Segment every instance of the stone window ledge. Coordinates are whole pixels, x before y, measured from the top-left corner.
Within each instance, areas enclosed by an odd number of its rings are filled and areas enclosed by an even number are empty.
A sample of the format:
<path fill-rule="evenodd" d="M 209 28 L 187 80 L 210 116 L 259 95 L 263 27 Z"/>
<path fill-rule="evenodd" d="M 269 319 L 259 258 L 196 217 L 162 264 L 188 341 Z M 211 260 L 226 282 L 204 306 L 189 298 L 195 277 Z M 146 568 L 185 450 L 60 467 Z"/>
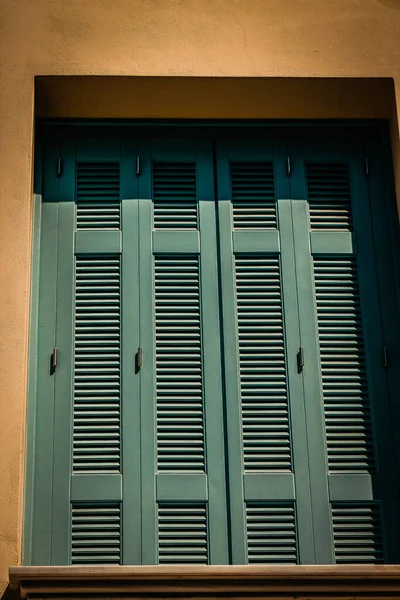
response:
<path fill-rule="evenodd" d="M 9 587 L 19 592 L 21 598 L 66 598 L 72 595 L 76 598 L 118 598 L 145 599 L 187 598 L 194 599 L 237 598 L 243 600 L 256 599 L 293 599 L 342 598 L 348 600 L 361 599 L 400 598 L 400 565 L 355 565 L 341 566 L 337 565 L 261 566 L 175 566 L 119 566 L 15 567 L 9 568 Z"/>

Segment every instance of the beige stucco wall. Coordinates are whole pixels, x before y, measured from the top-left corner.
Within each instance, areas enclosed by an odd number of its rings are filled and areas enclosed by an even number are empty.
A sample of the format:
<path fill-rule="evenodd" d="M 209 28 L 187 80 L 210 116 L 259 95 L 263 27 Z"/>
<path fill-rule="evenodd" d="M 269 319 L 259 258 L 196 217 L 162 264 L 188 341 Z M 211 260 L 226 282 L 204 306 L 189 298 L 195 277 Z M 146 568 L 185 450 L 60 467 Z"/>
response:
<path fill-rule="evenodd" d="M 398 148 L 398 128 L 391 77 L 398 106 L 400 94 L 400 0 L 0 0 L 0 374 L 0 591 L 5 588 L 8 566 L 19 562 L 21 554 L 22 504 L 27 367 L 27 353 L 32 215 L 32 155 L 34 100 L 34 77 L 38 75 L 102 75 L 192 77 L 255 77 L 256 81 L 240 88 L 233 82 L 218 80 L 219 92 L 215 95 L 212 80 L 200 91 L 190 80 L 183 96 L 176 81 L 142 80 L 141 84 L 125 83 L 121 94 L 116 83 L 56 83 L 45 80 L 38 81 L 37 105 L 39 114 L 83 116 L 203 116 L 216 117 L 225 116 L 290 117 L 318 116 L 337 117 L 376 116 L 391 117 L 393 145 Z M 340 82 L 333 88 L 323 82 L 272 82 L 271 78 L 333 78 L 390 78 L 385 82 Z M 398 155 L 395 151 L 395 167 L 400 176 Z"/>

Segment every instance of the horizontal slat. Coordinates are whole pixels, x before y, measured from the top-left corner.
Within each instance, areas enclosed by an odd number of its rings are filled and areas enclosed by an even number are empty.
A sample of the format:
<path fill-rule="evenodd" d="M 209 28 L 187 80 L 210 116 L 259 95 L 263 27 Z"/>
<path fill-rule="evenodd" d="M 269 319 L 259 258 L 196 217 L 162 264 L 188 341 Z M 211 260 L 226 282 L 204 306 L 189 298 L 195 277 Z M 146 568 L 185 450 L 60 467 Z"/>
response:
<path fill-rule="evenodd" d="M 374 457 L 370 413 L 370 403 L 364 351 L 364 346 L 356 264 L 354 258 L 334 257 L 322 257 L 314 257 L 314 268 L 322 378 L 327 439 L 328 461 L 330 471 L 370 471 L 374 469 Z"/>
<path fill-rule="evenodd" d="M 76 192 L 77 210 L 77 229 L 120 229 L 120 168 L 118 162 L 77 162 L 77 188 Z"/>
<path fill-rule="evenodd" d="M 276 228 L 277 224 L 276 217 L 276 210 L 273 165 L 271 162 L 231 162 L 231 175 L 233 222 L 235 228 Z"/>
<path fill-rule="evenodd" d="M 176 228 L 180 229 L 185 228 L 197 228 L 197 207 L 196 184 L 196 168 L 195 163 L 191 163 L 179 162 L 171 163 L 153 162 L 153 190 L 154 212 L 154 228 Z"/>
<path fill-rule="evenodd" d="M 293 504 L 276 504 L 264 503 L 262 504 L 248 504 L 246 507 L 248 562 L 251 564 L 258 563 L 276 563 L 297 564 L 297 549 L 295 515 Z"/>
<path fill-rule="evenodd" d="M 119 471 L 120 467 L 120 258 L 113 256 L 97 256 L 87 257 L 77 256 L 76 261 L 76 273 L 74 373 L 73 424 L 73 471 L 78 472 L 94 472 Z"/>
<path fill-rule="evenodd" d="M 208 564 L 207 520 L 206 507 L 204 504 L 189 504 L 187 505 L 159 505 L 158 510 L 158 538 L 159 560 L 159 564 Z"/>
<path fill-rule="evenodd" d="M 382 539 L 380 510 L 378 504 L 371 503 L 369 504 L 334 504 L 332 507 L 332 513 L 335 553 L 336 563 L 340 564 L 359 563 L 384 563 L 384 555 Z"/>
<path fill-rule="evenodd" d="M 72 504 L 71 545 L 71 564 L 80 565 L 121 564 L 121 520 L 119 504 L 99 504 Z"/>
<path fill-rule="evenodd" d="M 235 261 L 237 301 L 242 419 L 243 432 L 244 464 L 246 471 L 291 471 L 291 462 L 287 386 L 279 258 L 275 256 L 237 256 Z"/>
<path fill-rule="evenodd" d="M 350 184 L 349 179 L 348 167 L 346 163 L 322 162 L 306 162 L 306 171 L 311 228 L 324 230 L 337 229 L 352 230 L 352 218 Z"/>
<path fill-rule="evenodd" d="M 192 257 L 156 256 L 155 263 L 156 398 L 157 404 L 157 445 L 159 470 L 186 471 L 204 471 L 203 400 L 202 351 L 200 318 L 199 266 L 197 256 Z"/>

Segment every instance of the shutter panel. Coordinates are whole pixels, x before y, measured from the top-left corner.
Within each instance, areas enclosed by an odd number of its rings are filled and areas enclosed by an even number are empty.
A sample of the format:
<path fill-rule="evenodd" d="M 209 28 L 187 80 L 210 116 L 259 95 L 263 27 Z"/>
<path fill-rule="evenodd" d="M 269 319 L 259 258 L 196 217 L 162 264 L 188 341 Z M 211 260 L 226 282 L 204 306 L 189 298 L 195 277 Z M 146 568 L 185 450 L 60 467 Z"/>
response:
<path fill-rule="evenodd" d="M 375 466 L 368 388 L 364 351 L 364 345 L 358 285 L 357 268 L 353 257 L 323 256 L 315 256 L 314 261 L 314 272 L 323 394 L 328 458 L 328 467 L 331 472 L 373 471 Z"/>
<path fill-rule="evenodd" d="M 158 560 L 159 564 L 208 564 L 208 547 L 207 524 L 206 508 L 205 504 L 195 505 L 197 504 L 181 505 L 177 506 L 160 504 L 158 506 Z"/>
<path fill-rule="evenodd" d="M 95 472 L 119 472 L 121 463 L 120 448 L 120 341 L 121 337 L 120 324 L 121 284 L 120 256 L 78 256 L 76 258 L 74 361 L 73 439 L 72 464 L 74 473 Z"/>
<path fill-rule="evenodd" d="M 76 200 L 77 208 L 76 223 L 77 229 L 120 229 L 120 166 L 118 162 L 77 162 L 77 181 Z"/>
<path fill-rule="evenodd" d="M 159 229 L 184 228 L 197 229 L 198 224 L 196 190 L 196 167 L 194 162 L 178 162 L 174 163 L 153 161 L 153 192 L 154 214 L 154 228 Z"/>
<path fill-rule="evenodd" d="M 296 533 L 295 512 L 293 504 L 286 505 L 268 504 L 254 505 L 248 504 L 246 508 L 248 559 L 249 564 L 272 564 L 276 563 L 289 564 L 297 564 L 298 558 Z"/>
<path fill-rule="evenodd" d="M 155 323 L 156 379 L 157 459 L 158 471 L 193 472 L 205 472 L 203 409 L 202 346 L 201 339 L 199 274 L 198 257 L 177 257 L 168 255 L 155 257 L 154 269 L 155 285 Z"/>
<path fill-rule="evenodd" d="M 71 564 L 75 565 L 94 564 L 120 564 L 121 560 L 121 524 L 120 509 L 119 505 L 100 505 L 97 503 L 92 505 L 88 504 L 73 504 L 71 522 L 72 522 L 71 541 Z"/>
<path fill-rule="evenodd" d="M 305 165 L 309 206 L 310 224 L 312 230 L 352 230 L 352 216 L 350 190 L 348 167 L 346 163 L 325 162 L 307 161 Z"/>
<path fill-rule="evenodd" d="M 141 344 L 143 348 L 143 365 L 141 372 L 142 430 L 147 432 L 142 439 L 142 470 L 148 474 L 142 486 L 143 522 L 143 562 L 147 564 L 180 562 L 226 564 L 228 560 L 224 452 L 223 444 L 222 397 L 217 276 L 216 235 L 211 144 L 207 141 L 179 140 L 171 141 L 152 139 L 151 144 L 143 142 L 140 152 L 143 168 L 139 183 L 140 275 Z M 153 306 L 148 298 L 155 298 Z"/>
<path fill-rule="evenodd" d="M 317 562 L 322 562 L 324 556 L 339 563 L 354 562 L 382 562 L 385 554 L 390 562 L 397 554 L 394 532 L 398 526 L 396 508 L 398 502 L 392 441 L 387 426 L 390 418 L 383 360 L 383 346 L 369 205 L 368 182 L 363 171 L 363 152 L 357 145 L 336 141 L 296 144 L 297 168 L 292 183 L 295 195 L 308 195 L 308 201 L 293 201 L 296 261 L 298 265 L 300 322 L 306 362 L 304 373 L 306 397 L 310 410 L 307 414 L 310 461 L 315 466 L 320 456 L 324 457 L 312 474 L 312 484 L 320 505 L 330 504 L 330 509 L 313 513 L 314 527 L 317 534 Z M 333 546 L 331 552 L 326 542 L 327 521 L 333 535 Z M 317 406 L 323 402 L 323 425 L 320 429 Z M 320 484 L 326 477 L 326 488 Z"/>
<path fill-rule="evenodd" d="M 370 504 L 333 504 L 332 509 L 332 515 L 336 564 L 364 563 L 378 564 L 384 562 L 383 543 L 381 529 L 381 521 L 379 505 L 368 503 Z"/>
<path fill-rule="evenodd" d="M 249 256 L 243 257 L 239 255 L 235 259 L 236 291 L 240 378 L 240 389 L 242 408 L 242 429 L 244 469 L 248 472 L 269 471 L 291 471 L 292 464 L 290 443 L 288 401 L 283 325 L 280 271 L 279 258 L 275 256 Z"/>
<path fill-rule="evenodd" d="M 219 142 L 217 159 L 221 273 L 229 469 L 230 485 L 230 512 L 233 563 L 314 562 L 312 541 L 307 457 L 305 450 L 304 408 L 301 384 L 297 371 L 296 355 L 299 347 L 298 330 L 298 310 L 294 283 L 293 238 L 290 201 L 280 199 L 289 197 L 288 181 L 284 174 L 286 156 L 282 144 L 228 139 Z"/>
<path fill-rule="evenodd" d="M 121 414 L 122 406 L 121 385 L 122 295 L 121 231 L 120 227 L 122 166 L 120 142 L 103 141 L 66 141 L 63 156 L 63 174 L 60 180 L 60 234 L 58 256 L 58 309 L 56 343 L 59 363 L 55 371 L 55 473 L 52 535 L 53 543 L 52 564 L 119 564 L 122 560 L 122 532 L 121 527 L 122 495 Z"/>

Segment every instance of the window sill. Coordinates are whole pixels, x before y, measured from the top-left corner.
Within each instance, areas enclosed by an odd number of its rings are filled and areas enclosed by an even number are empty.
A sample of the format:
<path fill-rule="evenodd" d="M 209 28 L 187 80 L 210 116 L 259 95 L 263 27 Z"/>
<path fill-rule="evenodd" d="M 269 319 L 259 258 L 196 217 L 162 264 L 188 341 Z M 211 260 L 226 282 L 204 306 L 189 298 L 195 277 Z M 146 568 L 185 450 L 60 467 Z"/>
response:
<path fill-rule="evenodd" d="M 384 598 L 400 596 L 400 565 L 356 565 L 340 566 L 336 565 L 262 566 L 117 566 L 15 567 L 9 568 L 9 585 L 12 590 L 18 590 L 21 598 L 63 598 L 73 593 L 81 598 L 100 597 L 160 598 L 167 596 L 187 598 L 214 598 L 218 596 L 233 598 L 288 598 L 344 598 L 353 600 L 357 598 Z"/>

